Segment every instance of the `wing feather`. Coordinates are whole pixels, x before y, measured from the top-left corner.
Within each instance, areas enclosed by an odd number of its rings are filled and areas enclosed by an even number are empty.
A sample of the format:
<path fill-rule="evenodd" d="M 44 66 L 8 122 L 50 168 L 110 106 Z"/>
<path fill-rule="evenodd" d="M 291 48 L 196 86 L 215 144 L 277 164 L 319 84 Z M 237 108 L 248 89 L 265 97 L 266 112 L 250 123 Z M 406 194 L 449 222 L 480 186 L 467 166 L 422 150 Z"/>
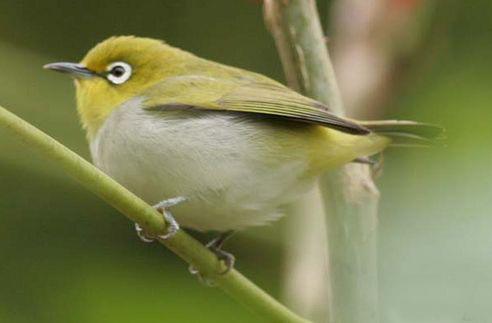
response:
<path fill-rule="evenodd" d="M 150 88 L 143 96 L 148 98 L 145 106 L 150 108 L 157 107 L 164 109 L 169 106 L 181 105 L 198 109 L 232 111 L 260 114 L 280 117 L 295 121 L 317 124 L 344 132 L 359 135 L 367 134 L 371 131 L 356 122 L 329 113 L 324 105 L 314 100 L 308 98 L 274 81 L 262 81 L 247 79 L 223 79 L 201 76 L 179 76 L 167 79 Z"/>

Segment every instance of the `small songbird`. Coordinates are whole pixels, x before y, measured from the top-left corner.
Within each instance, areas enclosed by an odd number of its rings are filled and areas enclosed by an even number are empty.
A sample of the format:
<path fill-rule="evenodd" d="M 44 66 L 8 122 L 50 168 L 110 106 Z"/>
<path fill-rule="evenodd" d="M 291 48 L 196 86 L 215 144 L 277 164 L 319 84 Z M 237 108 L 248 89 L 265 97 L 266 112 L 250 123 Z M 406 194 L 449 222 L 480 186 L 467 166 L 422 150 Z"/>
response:
<path fill-rule="evenodd" d="M 128 189 L 149 203 L 164 209 L 180 202 L 169 211 L 164 212 L 166 220 L 171 224 L 166 238 L 178 229 L 178 224 L 201 231 L 210 230 L 224 232 L 267 223 L 281 217 L 284 207 L 298 198 L 312 186 L 319 175 L 354 160 L 380 152 L 389 145 L 422 145 L 440 134 L 440 128 L 432 125 L 406 121 L 357 121 L 332 115 L 325 105 L 302 95 L 263 75 L 213 62 L 171 46 L 159 40 L 129 36 L 121 36 L 108 38 L 90 50 L 80 63 L 49 63 L 45 68 L 68 73 L 75 78 L 77 108 L 82 124 L 86 131 L 94 164 Z"/>

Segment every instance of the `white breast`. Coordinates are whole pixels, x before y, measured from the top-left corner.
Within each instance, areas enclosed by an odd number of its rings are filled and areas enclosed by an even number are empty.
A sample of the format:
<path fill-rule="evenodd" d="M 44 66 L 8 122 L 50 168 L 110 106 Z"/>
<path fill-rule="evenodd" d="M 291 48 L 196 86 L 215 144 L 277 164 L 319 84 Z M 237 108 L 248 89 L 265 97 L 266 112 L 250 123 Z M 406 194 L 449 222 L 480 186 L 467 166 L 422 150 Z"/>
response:
<path fill-rule="evenodd" d="M 262 224 L 281 215 L 280 208 L 294 199 L 312 185 L 313 179 L 300 179 L 305 171 L 307 161 L 303 158 L 288 158 L 274 155 L 269 149 L 273 139 L 271 126 L 244 115 L 187 110 L 163 111 L 148 111 L 140 108 L 141 99 L 137 98 L 129 101 L 114 111 L 103 124 L 91 144 L 91 151 L 94 164 L 137 195 L 151 204 L 176 196 L 184 196 L 187 200 L 171 210 L 179 223 L 184 226 L 200 230 L 227 230 Z M 295 156 L 305 156 L 302 152 Z"/>

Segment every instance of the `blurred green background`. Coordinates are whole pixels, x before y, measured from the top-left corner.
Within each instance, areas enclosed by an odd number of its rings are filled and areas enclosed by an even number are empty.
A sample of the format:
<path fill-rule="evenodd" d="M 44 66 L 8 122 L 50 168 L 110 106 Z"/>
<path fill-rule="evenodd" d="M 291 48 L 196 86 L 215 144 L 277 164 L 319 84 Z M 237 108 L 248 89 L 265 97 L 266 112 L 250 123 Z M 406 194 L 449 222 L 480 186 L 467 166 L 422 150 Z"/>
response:
<path fill-rule="evenodd" d="M 492 90 L 492 2 L 486 0 L 437 2 L 431 22 L 423 35 L 425 46 L 409 60 L 404 74 L 386 101 L 378 117 L 414 119 L 441 124 L 447 128 L 448 144 L 446 148 L 426 150 L 394 150 L 386 154 L 384 175 L 377 181 L 382 194 L 380 220 L 380 255 L 381 321 L 385 323 L 402 322 L 460 322 L 470 317 L 492 323 L 492 260 L 492 148 Z M 144 244 L 137 239 L 132 224 L 55 167 L 0 130 L 0 322 L 253 322 L 257 319 L 218 290 L 201 286 L 177 257 L 160 246 Z M 283 81 L 282 71 L 273 42 L 264 26 L 259 2 L 243 0 L 184 1 L 154 0 L 144 2 L 95 0 L 81 1 L 25 1 L 1 0 L 0 5 L 0 104 L 43 130 L 88 159 L 87 145 L 75 112 L 72 85 L 65 77 L 40 69 L 43 64 L 55 61 L 77 61 L 97 42 L 111 35 L 130 34 L 159 38 L 207 58 L 259 72 Z M 238 257 L 237 268 L 276 297 L 280 294 L 282 280 L 282 221 L 272 226 L 251 229 L 236 236 L 227 247 Z M 319 0 L 320 11 L 327 20 L 330 4 Z M 195 235 L 204 240 L 209 236 Z"/>

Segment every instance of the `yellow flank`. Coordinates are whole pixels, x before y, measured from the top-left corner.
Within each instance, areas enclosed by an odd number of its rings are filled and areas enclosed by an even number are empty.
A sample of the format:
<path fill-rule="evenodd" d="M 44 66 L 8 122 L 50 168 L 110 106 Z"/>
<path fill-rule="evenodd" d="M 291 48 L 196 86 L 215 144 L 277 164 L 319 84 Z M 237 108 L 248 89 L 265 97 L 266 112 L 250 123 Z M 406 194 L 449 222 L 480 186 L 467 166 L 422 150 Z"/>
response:
<path fill-rule="evenodd" d="M 335 168 L 351 161 L 359 157 L 370 156 L 383 150 L 391 141 L 389 138 L 373 133 L 364 136 L 347 134 L 333 129 L 319 126 L 314 126 L 310 132 L 311 134 L 309 140 L 308 150 L 311 162 L 308 175 L 316 175 L 326 170 Z"/>

